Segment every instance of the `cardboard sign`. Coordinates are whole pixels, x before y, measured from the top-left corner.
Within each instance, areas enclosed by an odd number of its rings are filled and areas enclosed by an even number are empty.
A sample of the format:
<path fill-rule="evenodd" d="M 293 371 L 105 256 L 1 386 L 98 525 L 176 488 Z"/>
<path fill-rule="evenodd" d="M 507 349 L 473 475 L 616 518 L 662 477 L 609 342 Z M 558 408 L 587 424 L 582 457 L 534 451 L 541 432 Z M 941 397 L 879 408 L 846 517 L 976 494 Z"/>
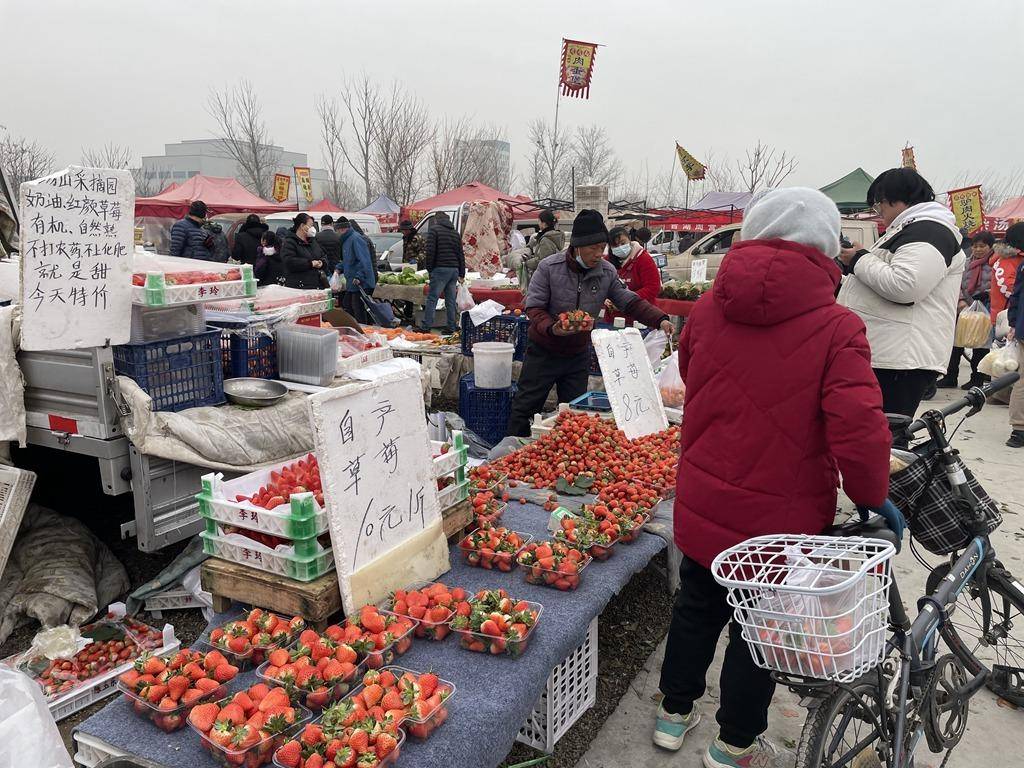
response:
<path fill-rule="evenodd" d="M 617 426 L 630 440 L 669 428 L 661 397 L 641 335 L 636 328 L 627 328 L 620 331 L 598 329 L 591 333 L 605 385 Z"/>
<path fill-rule="evenodd" d="M 49 176 L 20 185 L 21 246 L 21 301 L 23 313 L 20 346 L 26 350 L 76 349 L 129 342 L 130 334 L 132 271 L 134 252 L 134 184 L 130 171 L 71 166 Z"/>
<path fill-rule="evenodd" d="M 392 591 L 419 580 L 433 580 L 451 568 L 433 473 L 419 371 L 401 371 L 373 381 L 324 391 L 309 397 L 309 408 L 342 600 L 346 613 L 351 614 L 365 603 L 381 601 Z"/>
<path fill-rule="evenodd" d="M 691 263 L 691 268 L 690 283 L 702 283 L 706 281 L 708 259 L 694 259 Z"/>

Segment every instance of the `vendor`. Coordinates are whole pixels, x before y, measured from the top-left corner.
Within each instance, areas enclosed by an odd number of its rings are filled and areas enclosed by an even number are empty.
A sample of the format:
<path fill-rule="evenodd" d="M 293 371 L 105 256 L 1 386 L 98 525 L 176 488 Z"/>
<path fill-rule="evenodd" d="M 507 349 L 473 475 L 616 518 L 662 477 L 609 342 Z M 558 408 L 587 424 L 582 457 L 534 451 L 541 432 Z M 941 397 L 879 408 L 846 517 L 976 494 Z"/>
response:
<path fill-rule="evenodd" d="M 531 281 L 525 301 L 526 312 L 529 318 L 529 342 L 518 382 L 518 391 L 512 403 L 507 435 L 529 436 L 532 417 L 542 409 L 552 386 L 557 386 L 558 402 L 568 402 L 585 393 L 588 381 L 591 352 L 590 331 L 563 330 L 555 322 L 560 313 L 581 310 L 596 318 L 608 299 L 615 307 L 651 327 L 660 327 L 669 334 L 673 327 L 664 313 L 626 288 L 618 278 L 615 267 L 603 257 L 609 237 L 602 215 L 594 210 L 581 210 L 574 220 L 569 249 L 542 259 Z"/>
<path fill-rule="evenodd" d="M 315 289 L 328 287 L 326 277 L 323 271 L 325 260 L 319 244 L 315 241 L 316 229 L 314 220 L 307 213 L 299 213 L 293 220 L 292 228 L 284 235 L 281 253 L 286 288 Z"/>
<path fill-rule="evenodd" d="M 608 259 L 616 269 L 619 277 L 628 289 L 646 301 L 653 303 L 661 289 L 660 271 L 649 253 L 640 242 L 631 241 L 626 228 L 620 226 L 612 229 L 609 235 L 609 252 Z M 616 312 L 610 301 L 605 301 L 605 320 L 610 323 L 621 314 Z M 626 324 L 631 327 L 634 323 L 634 317 L 626 315 Z"/>

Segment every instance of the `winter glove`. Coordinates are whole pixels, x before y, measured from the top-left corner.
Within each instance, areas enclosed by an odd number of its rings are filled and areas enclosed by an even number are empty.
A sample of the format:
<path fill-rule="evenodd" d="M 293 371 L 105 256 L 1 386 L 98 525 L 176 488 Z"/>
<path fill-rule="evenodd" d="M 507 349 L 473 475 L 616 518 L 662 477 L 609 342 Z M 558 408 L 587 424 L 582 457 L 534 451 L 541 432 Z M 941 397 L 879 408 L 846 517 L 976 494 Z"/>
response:
<path fill-rule="evenodd" d="M 896 535 L 896 551 L 899 552 L 901 548 L 902 539 L 906 526 L 906 521 L 901 512 L 890 500 L 887 499 L 881 506 L 874 508 L 857 507 L 862 521 L 867 520 L 869 513 L 873 513 L 877 514 L 885 520 L 887 527 Z"/>

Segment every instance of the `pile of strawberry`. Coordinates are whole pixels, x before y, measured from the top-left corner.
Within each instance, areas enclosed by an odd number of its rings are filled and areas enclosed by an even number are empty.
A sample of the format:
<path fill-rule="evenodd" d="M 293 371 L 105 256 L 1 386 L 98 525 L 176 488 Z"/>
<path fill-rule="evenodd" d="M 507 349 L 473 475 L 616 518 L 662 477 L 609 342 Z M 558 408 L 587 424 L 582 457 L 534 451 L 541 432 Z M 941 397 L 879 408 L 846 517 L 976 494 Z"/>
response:
<path fill-rule="evenodd" d="M 342 641 L 352 646 L 369 669 L 378 669 L 393 662 L 396 657 L 405 654 L 411 646 L 413 631 L 416 625 L 416 621 L 405 616 L 381 612 L 375 605 L 364 605 L 356 616 L 348 618 L 341 627 L 343 633 Z"/>
<path fill-rule="evenodd" d="M 251 660 L 255 665 L 265 661 L 267 651 L 290 644 L 298 633 L 305 628 L 305 620 L 297 615 L 289 620 L 258 608 L 254 608 L 243 618 L 231 621 L 211 631 L 208 644 L 232 656 L 237 661 Z"/>
<path fill-rule="evenodd" d="M 164 732 L 173 732 L 182 727 L 189 709 L 199 703 L 223 696 L 226 692 L 225 684 L 234 678 L 238 671 L 218 650 L 204 654 L 185 648 L 166 661 L 159 657 L 146 654 L 136 660 L 132 669 L 119 675 L 117 685 L 131 703 L 136 714 L 149 719 Z"/>
<path fill-rule="evenodd" d="M 594 318 L 585 311 L 577 309 L 572 311 L 559 313 L 557 321 L 557 326 L 563 330 L 577 332 L 593 330 L 594 324 Z"/>
<path fill-rule="evenodd" d="M 641 478 L 657 491 L 674 487 L 679 448 L 679 429 L 674 427 L 630 441 L 615 426 L 613 421 L 590 414 L 571 411 L 559 413 L 555 428 L 534 442 L 491 463 L 492 471 L 505 472 L 510 478 L 538 488 L 555 488 L 559 478 L 571 485 L 580 474 L 594 474 L 593 492 L 598 492 L 617 481 Z"/>
<path fill-rule="evenodd" d="M 612 554 L 612 547 L 619 539 L 621 535 L 621 527 L 618 522 L 605 519 L 599 520 L 591 518 L 566 515 L 560 519 L 561 530 L 556 532 L 555 537 L 564 541 L 573 547 L 588 552 L 595 560 L 607 560 Z"/>
<path fill-rule="evenodd" d="M 489 569 L 496 569 L 509 573 L 514 565 L 515 556 L 530 538 L 504 527 L 494 527 L 489 524 L 484 524 L 463 538 L 458 545 L 468 565 Z"/>
<path fill-rule="evenodd" d="M 479 591 L 471 603 L 470 616 L 457 615 L 451 622 L 452 630 L 459 635 L 461 647 L 473 651 L 517 656 L 526 650 L 529 635 L 539 616 L 539 605 L 525 601 L 514 601 L 504 589 Z"/>
<path fill-rule="evenodd" d="M 517 561 L 524 569 L 526 582 L 535 585 L 552 586 L 563 591 L 575 590 L 580 582 L 580 573 L 591 560 L 590 556 L 578 549 L 568 546 L 564 541 L 531 542 L 518 554 Z"/>
<path fill-rule="evenodd" d="M 235 502 L 249 502 L 256 506 L 270 510 L 287 503 L 293 493 L 313 492 L 316 503 L 322 507 L 324 503 L 320 476 L 317 458 L 311 453 L 304 458 L 282 468 L 270 471 L 270 481 L 251 496 L 236 495 Z"/>
<path fill-rule="evenodd" d="M 288 691 L 293 700 L 298 701 L 311 710 L 317 711 L 348 693 L 357 672 L 358 655 L 352 646 L 343 642 L 344 631 L 338 625 L 332 625 L 322 636 L 310 629 L 302 631 L 295 649 L 278 648 L 269 652 L 267 663 L 258 670 L 258 674 L 270 683 L 282 686 Z"/>
<path fill-rule="evenodd" d="M 441 582 L 433 582 L 416 589 L 397 590 L 393 593 L 386 604 L 391 612 L 417 620 L 415 637 L 441 641 L 451 632 L 448 623 L 457 610 L 469 612 L 469 605 L 466 591 L 461 588 L 450 589 Z"/>
<path fill-rule="evenodd" d="M 471 501 L 474 520 L 477 526 L 488 524 L 495 525 L 500 519 L 507 506 L 492 490 L 478 490 L 472 494 Z"/>
<path fill-rule="evenodd" d="M 220 273 L 200 271 L 165 272 L 164 281 L 166 285 L 182 285 L 242 280 L 241 270 L 237 268 L 232 268 Z M 132 277 L 132 284 L 136 286 L 145 286 L 147 274 L 143 273 L 134 273 Z"/>
<path fill-rule="evenodd" d="M 262 682 L 217 702 L 198 704 L 188 715 L 188 723 L 201 734 L 203 747 L 208 749 L 219 765 L 257 768 L 269 762 L 273 751 L 280 746 L 301 717 L 309 714 L 293 707 L 286 691 L 278 687 L 271 688 Z"/>

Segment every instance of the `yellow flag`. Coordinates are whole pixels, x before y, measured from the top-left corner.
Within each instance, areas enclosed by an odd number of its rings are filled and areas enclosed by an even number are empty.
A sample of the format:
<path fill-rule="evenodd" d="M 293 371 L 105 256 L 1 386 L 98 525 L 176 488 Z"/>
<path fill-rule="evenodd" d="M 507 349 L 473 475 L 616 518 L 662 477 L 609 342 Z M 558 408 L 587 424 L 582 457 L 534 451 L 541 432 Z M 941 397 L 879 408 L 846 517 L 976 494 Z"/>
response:
<path fill-rule="evenodd" d="M 676 149 L 680 165 L 689 180 L 704 180 L 706 167 L 676 142 Z"/>

